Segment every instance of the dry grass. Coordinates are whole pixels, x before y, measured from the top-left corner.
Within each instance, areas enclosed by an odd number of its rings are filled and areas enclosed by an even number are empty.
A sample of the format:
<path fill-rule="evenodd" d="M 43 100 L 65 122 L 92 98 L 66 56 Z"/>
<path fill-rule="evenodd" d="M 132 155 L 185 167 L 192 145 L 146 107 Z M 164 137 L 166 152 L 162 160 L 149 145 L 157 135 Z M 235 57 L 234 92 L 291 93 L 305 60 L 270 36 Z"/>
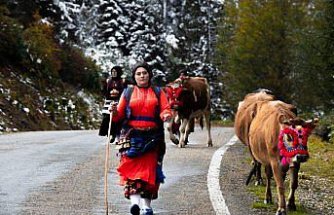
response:
<path fill-rule="evenodd" d="M 310 158 L 307 162 L 302 164 L 301 167 L 300 173 L 317 176 L 328 179 L 334 181 L 334 168 L 333 170 L 334 162 L 334 144 L 331 144 L 326 142 L 322 142 L 320 138 L 313 136 L 311 136 L 308 143 L 308 149 L 310 154 Z"/>

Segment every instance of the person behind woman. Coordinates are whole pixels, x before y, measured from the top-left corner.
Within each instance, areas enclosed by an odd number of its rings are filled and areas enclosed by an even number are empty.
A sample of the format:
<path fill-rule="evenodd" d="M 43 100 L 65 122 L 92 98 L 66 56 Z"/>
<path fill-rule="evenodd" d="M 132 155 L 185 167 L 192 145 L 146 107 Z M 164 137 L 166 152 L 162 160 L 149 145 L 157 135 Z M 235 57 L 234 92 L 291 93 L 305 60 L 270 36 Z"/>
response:
<path fill-rule="evenodd" d="M 179 79 L 182 81 L 189 78 L 188 74 L 186 73 L 188 73 L 187 70 L 188 69 L 184 69 L 180 71 L 179 75 Z"/>
<path fill-rule="evenodd" d="M 99 135 L 102 136 L 107 136 L 108 132 L 109 124 L 110 117 L 108 109 L 110 105 L 113 102 L 117 104 L 123 91 L 127 86 L 127 84 L 122 78 L 123 70 L 122 72 L 122 67 L 118 66 L 113 66 L 110 72 L 110 75 L 105 82 L 102 91 L 103 94 L 105 99 L 104 102 L 104 106 L 102 112 L 102 120 L 99 131 Z M 114 142 L 115 138 L 119 133 L 117 127 L 121 126 L 113 123 L 111 129 L 111 137 L 112 135 L 111 143 Z"/>
<path fill-rule="evenodd" d="M 130 143 L 130 147 L 120 151 L 120 162 L 117 170 L 120 176 L 120 181 L 124 188 L 125 197 L 131 200 L 130 214 L 140 215 L 140 202 L 142 202 L 142 209 L 146 215 L 150 215 L 154 213 L 151 207 L 151 200 L 158 198 L 158 191 L 160 183 L 163 182 L 164 177 L 162 171 L 162 162 L 165 151 L 165 145 L 163 127 L 162 121 L 168 121 L 171 117 L 171 111 L 165 93 L 160 89 L 158 93 L 156 92 L 159 88 L 151 86 L 151 81 L 153 74 L 151 69 L 147 63 L 140 63 L 133 68 L 132 73 L 132 77 L 135 83 L 130 96 L 126 93 L 130 88 L 124 91 L 117 106 L 113 105 L 108 109 L 114 113 L 113 122 L 118 122 L 122 121 L 124 127 L 129 135 Z"/>

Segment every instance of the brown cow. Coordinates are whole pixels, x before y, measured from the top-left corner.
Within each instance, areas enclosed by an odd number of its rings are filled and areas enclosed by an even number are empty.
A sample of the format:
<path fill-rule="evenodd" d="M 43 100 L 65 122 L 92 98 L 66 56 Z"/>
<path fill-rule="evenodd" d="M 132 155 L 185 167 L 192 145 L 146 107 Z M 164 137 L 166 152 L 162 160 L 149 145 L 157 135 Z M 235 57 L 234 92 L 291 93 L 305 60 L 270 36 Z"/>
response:
<path fill-rule="evenodd" d="M 249 146 L 248 136 L 249 134 L 249 128 L 251 123 L 255 116 L 256 112 L 256 108 L 257 102 L 271 101 L 275 99 L 275 98 L 271 91 L 264 89 L 260 89 L 252 93 L 246 95 L 243 101 L 239 102 L 238 110 L 235 117 L 234 124 L 235 132 L 240 141 L 249 147 L 249 150 L 251 150 Z M 261 174 L 261 164 L 253 158 L 253 167 L 246 181 L 246 185 L 248 185 L 252 176 L 255 175 L 256 179 L 255 185 L 259 185 L 263 184 L 263 180 Z"/>
<path fill-rule="evenodd" d="M 270 101 L 274 100 L 274 96 L 272 94 L 268 94 L 268 91 L 263 90 L 259 90 L 258 92 L 251 93 L 245 96 L 244 100 L 240 102 L 239 103 L 238 110 L 235 117 L 235 122 L 234 126 L 235 128 L 235 132 L 237 136 L 245 145 L 249 145 L 248 139 L 249 129 L 250 125 L 256 114 L 256 106 L 258 102 L 269 101 Z"/>
<path fill-rule="evenodd" d="M 288 121 L 295 126 L 297 119 L 294 112 L 295 108 L 294 106 L 277 100 L 253 100 L 251 94 L 250 96 L 246 96 L 238 111 L 239 118 L 237 124 L 245 122 L 246 124 L 242 126 L 236 124 L 236 130 L 241 141 L 249 145 L 251 155 L 256 160 L 265 166 L 267 178 L 265 203 L 272 203 L 272 196 L 270 186 L 270 181 L 272 173 L 276 182 L 278 197 L 278 209 L 276 214 L 286 214 L 286 206 L 284 194 L 284 188 L 283 183 L 286 172 L 290 169 L 291 180 L 290 183 L 290 193 L 288 199 L 288 208 L 291 210 L 296 210 L 294 193 L 298 185 L 298 173 L 301 161 L 305 161 L 308 159 L 299 160 L 299 155 L 294 156 L 289 165 L 282 166 L 279 145 L 280 132 L 282 131 L 283 123 L 284 122 Z M 301 125 L 307 129 L 311 130 L 315 127 L 315 123 L 301 120 Z M 246 115 L 250 113 L 250 118 L 239 117 L 243 114 L 242 111 L 245 111 Z M 308 133 L 305 137 L 305 145 L 307 142 Z M 252 107 L 251 109 L 247 109 L 247 107 Z"/>
<path fill-rule="evenodd" d="M 177 79 L 173 82 L 168 84 L 165 88 L 171 107 L 175 112 L 174 119 L 180 123 L 179 131 L 180 135 L 179 141 L 175 136 L 172 131 L 172 123 L 170 123 L 168 130 L 170 135 L 170 139 L 175 143 L 178 143 L 179 147 L 184 147 L 187 141 L 188 136 L 191 129 L 194 118 L 199 117 L 204 117 L 207 130 L 208 134 L 208 140 L 207 142 L 208 146 L 212 146 L 211 130 L 210 117 L 210 93 L 209 86 L 205 78 L 197 77 L 190 77 L 183 79 Z"/>

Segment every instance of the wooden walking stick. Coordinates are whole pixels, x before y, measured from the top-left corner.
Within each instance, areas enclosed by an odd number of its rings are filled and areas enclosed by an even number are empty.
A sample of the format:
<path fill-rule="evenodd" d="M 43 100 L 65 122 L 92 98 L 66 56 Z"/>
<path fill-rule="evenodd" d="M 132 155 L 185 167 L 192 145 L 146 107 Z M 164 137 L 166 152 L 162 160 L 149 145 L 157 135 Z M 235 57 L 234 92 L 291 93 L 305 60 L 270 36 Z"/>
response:
<path fill-rule="evenodd" d="M 108 180 L 109 162 L 110 144 L 111 137 L 110 133 L 112 120 L 113 116 L 113 112 L 110 112 L 110 116 L 108 130 L 108 136 L 105 151 L 105 162 L 104 183 L 104 192 L 106 215 L 108 215 Z M 111 106 L 112 105 L 115 103 L 111 102 Z"/>

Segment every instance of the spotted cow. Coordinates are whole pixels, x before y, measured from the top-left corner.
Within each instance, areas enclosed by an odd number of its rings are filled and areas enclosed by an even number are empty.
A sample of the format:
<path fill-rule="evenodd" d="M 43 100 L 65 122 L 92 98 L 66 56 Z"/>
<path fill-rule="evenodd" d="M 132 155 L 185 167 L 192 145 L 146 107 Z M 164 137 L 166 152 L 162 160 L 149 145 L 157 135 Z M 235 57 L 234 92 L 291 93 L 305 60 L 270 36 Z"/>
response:
<path fill-rule="evenodd" d="M 178 145 L 181 148 L 185 146 L 189 134 L 193 128 L 194 119 L 203 117 L 206 125 L 208 138 L 207 143 L 208 146 L 212 146 L 211 128 L 210 119 L 210 92 L 208 83 L 206 78 L 198 77 L 188 77 L 184 79 L 178 79 L 168 84 L 165 88 L 171 107 L 174 113 L 174 118 L 173 116 L 174 123 L 169 123 L 168 129 L 171 141 Z M 179 141 L 173 132 L 173 126 L 178 125 L 179 124 L 178 128 L 180 136 Z"/>

